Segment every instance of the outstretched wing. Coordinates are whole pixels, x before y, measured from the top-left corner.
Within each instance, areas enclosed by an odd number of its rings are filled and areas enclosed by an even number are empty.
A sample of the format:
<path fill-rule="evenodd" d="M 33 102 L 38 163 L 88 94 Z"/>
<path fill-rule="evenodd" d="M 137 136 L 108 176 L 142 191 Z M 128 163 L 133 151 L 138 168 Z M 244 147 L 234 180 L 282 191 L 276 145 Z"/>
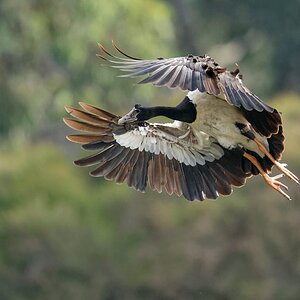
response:
<path fill-rule="evenodd" d="M 140 191 L 144 191 L 147 185 L 153 190 L 160 192 L 164 189 L 170 194 L 182 195 L 189 200 L 202 200 L 206 198 L 215 199 L 219 194 L 226 195 L 230 194 L 233 186 L 240 186 L 244 184 L 246 177 L 251 176 L 251 171 L 242 166 L 243 161 L 242 152 L 238 150 L 226 150 L 204 134 L 196 137 L 190 137 L 185 124 L 176 123 L 170 124 L 131 124 L 122 125 L 118 124 L 118 117 L 89 104 L 80 103 L 82 110 L 66 107 L 67 112 L 76 119 L 64 118 L 65 123 L 70 127 L 83 132 L 83 134 L 74 134 L 67 137 L 70 141 L 82 144 L 83 149 L 97 151 L 90 156 L 74 161 L 77 166 L 96 166 L 94 170 L 89 173 L 93 176 L 103 176 L 109 180 L 115 180 L 118 184 L 126 181 L 128 185 Z"/>
<path fill-rule="evenodd" d="M 201 92 L 207 92 L 216 96 L 220 96 L 234 106 L 250 111 L 254 110 L 261 112 L 264 110 L 268 112 L 273 112 L 273 108 L 264 103 L 253 93 L 246 87 L 242 81 L 238 69 L 232 72 L 230 72 L 216 63 L 214 59 L 206 55 L 203 56 L 189 55 L 185 57 L 167 58 L 160 58 L 152 60 L 144 60 L 132 57 L 126 54 L 113 43 L 116 50 L 125 57 L 119 57 L 112 54 L 108 51 L 99 43 L 99 49 L 103 52 L 97 56 L 111 63 L 113 67 L 128 73 L 119 77 L 133 77 L 148 76 L 138 83 L 142 84 L 147 83 L 151 83 L 157 86 L 166 86 L 170 88 L 180 87 L 181 89 L 192 91 L 197 89 Z"/>

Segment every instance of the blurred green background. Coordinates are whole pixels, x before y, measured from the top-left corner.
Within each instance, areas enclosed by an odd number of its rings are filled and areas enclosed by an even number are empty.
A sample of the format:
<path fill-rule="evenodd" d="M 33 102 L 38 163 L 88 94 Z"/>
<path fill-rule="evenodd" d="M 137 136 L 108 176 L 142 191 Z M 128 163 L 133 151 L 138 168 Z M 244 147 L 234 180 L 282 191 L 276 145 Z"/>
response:
<path fill-rule="evenodd" d="M 115 70 L 104 66 L 94 55 L 98 52 L 96 42 L 102 42 L 109 48 L 112 39 L 131 55 L 145 58 L 209 53 L 221 64 L 234 69 L 234 62 L 239 62 L 246 84 L 266 101 L 283 113 L 286 142 L 286 150 L 283 159 L 296 174 L 300 174 L 299 144 L 300 138 L 300 58 L 300 1 L 292 0 L 285 3 L 278 0 L 253 1 L 182 0 L 106 1 L 102 0 L 60 1 L 30 0 L 1 0 L 0 6 L 0 299 L 22 300 L 27 299 L 285 299 L 300 299 L 300 190 L 295 184 L 288 182 L 293 201 L 289 202 L 268 187 L 259 176 L 250 179 L 242 189 L 236 189 L 229 198 L 220 197 L 217 201 L 189 202 L 184 199 L 151 192 L 141 194 L 123 185 L 89 177 L 88 170 L 75 167 L 71 162 L 83 154 L 79 147 L 64 140 L 69 131 L 63 123 L 64 105 L 75 105 L 79 101 L 88 101 L 118 114 L 127 113 L 134 103 L 155 104 L 160 103 L 175 104 L 184 96 L 183 92 L 148 86 L 136 86 L 134 79 L 117 79 Z"/>

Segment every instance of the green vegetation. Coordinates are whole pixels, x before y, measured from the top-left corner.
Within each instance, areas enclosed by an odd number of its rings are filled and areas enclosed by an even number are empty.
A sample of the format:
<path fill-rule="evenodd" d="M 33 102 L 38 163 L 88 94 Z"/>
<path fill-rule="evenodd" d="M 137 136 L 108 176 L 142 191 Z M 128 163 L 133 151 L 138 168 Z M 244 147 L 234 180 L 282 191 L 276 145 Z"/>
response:
<path fill-rule="evenodd" d="M 227 1 L 181 1 L 177 0 L 115 1 L 69 1 L 5 0 L 0 3 L 0 279 L 0 299 L 19 300 L 32 299 L 224 299 L 298 299 L 300 292 L 300 219 L 299 188 L 291 183 L 289 193 L 294 201 L 289 202 L 265 185 L 260 177 L 250 179 L 245 187 L 238 189 L 229 197 L 201 203 L 149 192 L 142 194 L 127 187 L 88 176 L 88 169 L 80 169 L 71 164 L 73 160 L 81 155 L 80 150 L 63 138 L 69 132 L 60 119 L 65 115 L 63 107 L 81 100 L 100 105 L 117 113 L 127 112 L 134 103 L 177 103 L 182 96 L 182 92 L 143 86 L 134 86 L 131 79 L 116 79 L 114 70 L 102 66 L 96 55 L 97 51 L 96 42 L 101 41 L 110 46 L 111 38 L 132 55 L 143 57 L 170 56 L 195 51 L 212 53 L 222 64 L 222 59 L 232 65 L 238 59 L 248 85 L 268 100 L 282 112 L 285 126 L 286 150 L 283 159 L 296 174 L 300 174 L 299 150 L 300 106 L 299 85 L 295 78 L 297 63 L 297 43 L 299 35 L 298 19 L 293 17 L 299 9 L 298 1 L 290 1 L 289 6 L 281 6 L 279 1 L 267 1 L 258 5 L 249 0 L 236 3 L 236 9 Z M 224 54 L 226 49 L 234 49 L 230 57 Z M 278 16 L 282 16 L 282 22 L 277 22 Z M 182 21 L 186 13 L 190 17 Z"/>

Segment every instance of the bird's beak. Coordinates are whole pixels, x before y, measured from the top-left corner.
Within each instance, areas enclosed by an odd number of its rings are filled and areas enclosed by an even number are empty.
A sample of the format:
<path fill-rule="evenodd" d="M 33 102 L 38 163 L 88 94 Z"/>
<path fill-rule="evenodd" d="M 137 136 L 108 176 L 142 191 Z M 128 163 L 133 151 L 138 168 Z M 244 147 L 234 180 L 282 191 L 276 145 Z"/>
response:
<path fill-rule="evenodd" d="M 137 116 L 140 111 L 140 110 L 134 107 L 131 111 L 122 117 L 118 120 L 118 124 L 119 124 L 122 125 L 120 124 L 130 123 L 134 122 L 138 120 L 137 117 Z"/>

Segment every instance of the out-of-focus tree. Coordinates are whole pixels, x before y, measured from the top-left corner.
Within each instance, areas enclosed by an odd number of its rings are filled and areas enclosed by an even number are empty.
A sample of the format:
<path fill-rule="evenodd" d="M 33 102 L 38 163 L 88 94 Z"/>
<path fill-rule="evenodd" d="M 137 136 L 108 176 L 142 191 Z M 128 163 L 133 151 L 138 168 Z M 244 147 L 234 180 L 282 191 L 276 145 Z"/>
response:
<path fill-rule="evenodd" d="M 1 148 L 0 166 L 0 299 L 9 299 L 98 299 L 242 299 L 249 300 L 255 298 L 267 300 L 298 299 L 300 271 L 299 264 L 300 257 L 299 218 L 299 192 L 293 185 L 289 192 L 295 201 L 288 203 L 267 186 L 261 184 L 262 178 L 251 179 L 243 189 L 236 189 L 229 198 L 220 198 L 216 202 L 190 203 L 183 199 L 149 192 L 141 194 L 123 185 L 116 185 L 98 178 L 90 180 L 86 172 L 79 172 L 54 146 L 46 145 L 27 145 L 17 149 Z M 300 168 L 297 150 L 291 147 L 299 138 L 298 97 L 289 96 L 289 105 L 280 105 L 282 98 L 278 98 L 278 106 L 289 119 L 289 149 L 287 154 L 292 157 L 293 171 L 300 173 Z"/>
<path fill-rule="evenodd" d="M 0 88 L 1 92 L 0 99 L 0 134 L 6 134 L 12 129 L 21 128 L 22 133 L 45 127 L 53 121 L 57 122 L 64 105 L 80 100 L 111 106 L 115 110 L 125 112 L 124 102 L 130 104 L 147 101 L 160 102 L 168 97 L 168 93 L 149 87 L 132 88 L 132 80 L 118 80 L 118 85 L 112 79 L 117 73 L 109 68 L 101 69 L 101 61 L 95 58 L 97 41 L 109 43 L 112 38 L 122 47 L 134 55 L 144 57 L 183 55 L 189 52 L 208 52 L 222 63 L 232 66 L 235 61 L 240 62 L 246 83 L 260 95 L 269 96 L 282 89 L 298 90 L 298 71 L 300 62 L 298 56 L 300 24 L 298 16 L 299 2 L 294 0 L 285 5 L 278 1 L 263 1 L 257 2 L 249 0 L 237 2 L 223 1 L 192 1 L 170 0 L 166 3 L 158 0 L 152 1 L 126 1 L 122 0 L 110 1 L 75 1 L 65 0 L 58 2 L 30 0 L 22 3 L 16 0 L 5 0 L 0 2 Z"/>
<path fill-rule="evenodd" d="M 242 70 L 250 87 L 270 96 L 280 88 L 299 88 L 293 82 L 297 60 L 291 69 L 282 68 L 281 51 L 285 50 L 286 62 L 295 56 L 298 36 L 295 15 L 298 11 L 295 0 L 279 8 L 278 1 L 242 1 L 233 3 L 228 1 L 132 0 L 29 1 L 1 0 L 0 5 L 0 268 L 0 299 L 18 300 L 53 299 L 243 299 L 299 299 L 300 289 L 299 190 L 292 183 L 289 193 L 295 201 L 287 203 L 274 191 L 263 185 L 261 178 L 252 178 L 243 189 L 235 189 L 234 194 L 227 198 L 220 198 L 217 202 L 191 203 L 179 198 L 149 192 L 141 194 L 126 187 L 88 176 L 88 170 L 77 169 L 71 162 L 79 153 L 66 153 L 67 142 L 51 143 L 57 136 L 64 135 L 61 119 L 64 115 L 63 106 L 81 100 L 99 104 L 118 113 L 126 112 L 135 102 L 176 103 L 182 93 L 146 86 L 134 87 L 131 79 L 121 79 L 116 83 L 114 70 L 102 67 L 101 62 L 95 57 L 97 41 L 108 43 L 112 38 L 132 55 L 146 57 L 182 55 L 191 52 L 207 52 L 229 65 L 237 60 L 242 62 Z M 299 96 L 291 93 L 281 93 L 273 103 L 283 114 L 287 148 L 283 157 L 296 174 L 300 174 L 299 155 Z M 53 127 L 51 141 L 42 140 L 47 129 Z M 6 136 L 31 138 L 10 139 Z M 290 10 L 289 19 L 283 17 Z M 287 76 L 280 81 L 280 74 Z"/>
<path fill-rule="evenodd" d="M 75 101 L 87 99 L 91 102 L 112 105 L 120 109 L 126 101 L 142 101 L 146 98 L 154 97 L 156 90 L 146 88 L 133 91 L 132 86 L 125 80 L 120 80 L 118 85 L 114 85 L 113 77 L 117 74 L 110 68 L 101 69 L 101 61 L 96 58 L 97 48 L 97 42 L 102 42 L 110 46 L 110 42 L 113 38 L 119 45 L 138 55 L 153 56 L 154 45 L 159 45 L 160 54 L 169 54 L 173 43 L 173 29 L 170 19 L 170 13 L 165 4 L 160 1 L 126 1 L 122 0 L 110 1 L 75 1 L 66 0 L 58 1 L 30 0 L 21 2 L 17 0 L 5 0 L 0 2 L 0 88 L 1 92 L 0 101 L 0 134 L 8 133 L 10 129 L 22 127 L 21 132 L 43 127 L 53 119 L 57 122 L 63 112 L 63 106 Z"/>
<path fill-rule="evenodd" d="M 300 4 L 298 0 L 292 0 L 287 3 L 283 3 L 279 0 L 271 1 L 259 1 L 247 0 L 243 1 L 217 0 L 208 1 L 202 0 L 168 0 L 174 9 L 174 20 L 178 41 L 178 46 L 185 52 L 189 51 L 208 52 L 222 63 L 228 63 L 241 62 L 242 73 L 246 74 L 245 79 L 261 96 L 270 96 L 281 90 L 293 90 L 299 92 L 299 75 L 300 61 L 299 56 L 300 38 L 300 20 L 299 16 Z"/>

